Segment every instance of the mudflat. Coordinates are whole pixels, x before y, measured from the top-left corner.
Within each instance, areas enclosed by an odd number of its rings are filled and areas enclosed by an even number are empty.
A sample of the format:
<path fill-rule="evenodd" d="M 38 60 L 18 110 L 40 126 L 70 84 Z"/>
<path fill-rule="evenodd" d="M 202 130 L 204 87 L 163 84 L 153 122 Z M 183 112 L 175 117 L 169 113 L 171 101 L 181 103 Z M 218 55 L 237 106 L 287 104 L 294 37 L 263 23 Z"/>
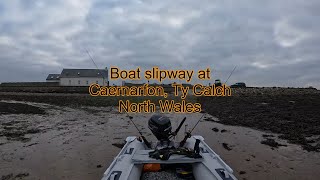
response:
<path fill-rule="evenodd" d="M 289 142 L 298 144 L 308 151 L 320 151 L 320 91 L 313 89 L 296 89 L 274 88 L 263 88 L 259 89 L 234 89 L 233 93 L 231 97 L 201 97 L 199 100 L 203 106 L 203 108 L 210 114 L 220 119 L 220 123 L 231 125 L 237 125 L 249 127 L 256 129 L 280 134 L 279 138 L 289 140 Z"/>
<path fill-rule="evenodd" d="M 85 95 L 71 94 L 0 93 L 0 162 L 0 179 L 100 179 L 103 173 L 118 153 L 123 145 L 125 137 L 139 134 L 130 122 L 126 114 L 119 113 L 112 99 L 92 99 Z M 232 97 L 223 97 L 198 99 L 205 109 L 203 113 L 181 114 L 167 114 L 171 119 L 173 128 L 177 127 L 183 117 L 187 117 L 187 128 L 191 128 L 205 112 L 205 116 L 193 133 L 203 136 L 210 147 L 219 154 L 234 171 L 238 179 L 318 179 L 320 166 L 320 155 L 318 151 L 319 137 L 319 112 L 315 111 L 319 104 L 319 91 L 270 89 L 252 89 L 236 90 Z M 147 126 L 147 121 L 152 114 L 144 113 L 131 113 L 130 115 L 149 140 L 155 140 Z M 293 137 L 305 138 L 306 142 L 294 141 Z M 177 139 L 183 139 L 183 127 Z M 292 118 L 286 119 L 284 115 Z M 290 117 L 287 113 L 293 113 Z"/>

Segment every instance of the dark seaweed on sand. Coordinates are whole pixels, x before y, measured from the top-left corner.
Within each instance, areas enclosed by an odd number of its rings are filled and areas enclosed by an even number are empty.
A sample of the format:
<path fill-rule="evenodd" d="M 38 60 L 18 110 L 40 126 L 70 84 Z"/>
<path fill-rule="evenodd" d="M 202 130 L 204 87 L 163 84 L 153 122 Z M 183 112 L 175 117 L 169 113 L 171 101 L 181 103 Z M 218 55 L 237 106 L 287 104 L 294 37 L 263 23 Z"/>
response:
<path fill-rule="evenodd" d="M 312 89 L 306 89 L 268 88 L 260 89 L 248 88 L 246 89 L 233 89 L 231 97 L 200 97 L 198 100 L 210 115 L 214 116 L 219 118 L 219 123 L 230 125 L 237 125 L 249 127 L 265 131 L 282 134 L 282 135 L 278 137 L 288 140 L 291 143 L 300 144 L 305 150 L 312 151 L 320 151 L 320 139 L 318 139 L 312 144 L 305 138 L 320 135 L 320 91 Z"/>

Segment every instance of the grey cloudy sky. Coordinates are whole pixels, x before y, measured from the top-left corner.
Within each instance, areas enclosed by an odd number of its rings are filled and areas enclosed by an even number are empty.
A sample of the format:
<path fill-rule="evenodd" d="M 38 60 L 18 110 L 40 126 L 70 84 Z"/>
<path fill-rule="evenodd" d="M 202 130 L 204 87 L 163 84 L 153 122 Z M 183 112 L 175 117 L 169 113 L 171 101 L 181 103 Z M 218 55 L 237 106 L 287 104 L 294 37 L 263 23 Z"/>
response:
<path fill-rule="evenodd" d="M 0 82 L 13 81 L 44 81 L 48 73 L 60 73 L 63 68 L 95 68 L 86 53 L 85 48 L 89 50 L 99 67 L 115 65 L 125 69 L 135 68 L 139 66 L 146 69 L 156 65 L 164 69 L 199 69 L 209 67 L 213 69 L 212 79 L 219 78 L 225 80 L 235 65 L 237 68 L 229 82 L 245 81 L 249 86 L 292 86 L 299 87 L 312 86 L 320 88 L 320 20 L 320 0 L 314 0 L 204 0 L 198 1 L 192 0 L 74 0 L 0 0 Z"/>

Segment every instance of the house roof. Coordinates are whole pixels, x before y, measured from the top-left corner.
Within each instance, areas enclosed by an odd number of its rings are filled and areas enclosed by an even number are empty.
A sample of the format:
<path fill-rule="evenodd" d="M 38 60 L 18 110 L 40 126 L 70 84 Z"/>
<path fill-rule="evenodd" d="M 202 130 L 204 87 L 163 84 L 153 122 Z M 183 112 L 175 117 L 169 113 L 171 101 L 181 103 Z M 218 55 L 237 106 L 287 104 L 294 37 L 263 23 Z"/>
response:
<path fill-rule="evenodd" d="M 63 69 L 61 73 L 60 79 L 61 78 L 69 78 L 86 77 L 105 77 L 106 79 L 107 75 L 107 70 L 105 69 Z"/>
<path fill-rule="evenodd" d="M 60 78 L 60 74 L 49 74 L 46 79 L 47 80 L 59 80 Z"/>

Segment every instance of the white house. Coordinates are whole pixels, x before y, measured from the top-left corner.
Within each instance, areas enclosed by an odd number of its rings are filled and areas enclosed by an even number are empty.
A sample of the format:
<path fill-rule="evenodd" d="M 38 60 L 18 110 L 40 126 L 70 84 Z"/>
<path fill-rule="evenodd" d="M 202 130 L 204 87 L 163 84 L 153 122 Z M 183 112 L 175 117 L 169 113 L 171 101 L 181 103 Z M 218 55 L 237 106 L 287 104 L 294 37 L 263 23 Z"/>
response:
<path fill-rule="evenodd" d="M 49 74 L 46 79 L 46 82 L 60 82 L 60 74 Z"/>
<path fill-rule="evenodd" d="M 63 86 L 90 86 L 90 84 L 96 83 L 102 86 L 107 86 L 108 84 L 108 70 L 106 69 L 63 69 L 60 76 L 60 85 Z"/>

